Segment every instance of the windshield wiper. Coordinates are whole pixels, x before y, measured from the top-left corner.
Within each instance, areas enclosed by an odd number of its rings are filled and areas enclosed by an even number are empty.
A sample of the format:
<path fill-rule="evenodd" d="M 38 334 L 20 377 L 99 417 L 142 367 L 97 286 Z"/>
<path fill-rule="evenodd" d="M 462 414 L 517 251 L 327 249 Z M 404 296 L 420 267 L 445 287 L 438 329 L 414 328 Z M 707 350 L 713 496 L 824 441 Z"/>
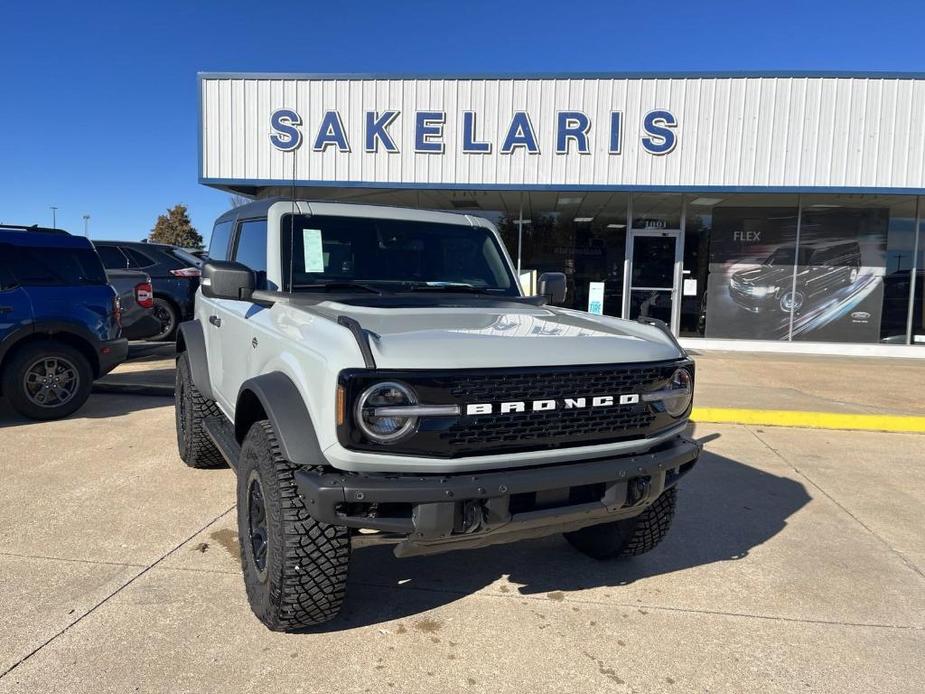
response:
<path fill-rule="evenodd" d="M 407 286 L 410 291 L 432 291 L 454 293 L 466 293 L 487 294 L 492 295 L 500 291 L 498 288 L 484 288 L 462 283 L 457 284 L 451 283 L 427 284 L 429 283 L 414 283 Z"/>
<path fill-rule="evenodd" d="M 295 284 L 292 289 L 303 289 L 338 290 L 361 290 L 377 294 L 383 294 L 383 290 L 368 284 L 358 282 L 336 281 L 327 282 L 308 284 Z"/>

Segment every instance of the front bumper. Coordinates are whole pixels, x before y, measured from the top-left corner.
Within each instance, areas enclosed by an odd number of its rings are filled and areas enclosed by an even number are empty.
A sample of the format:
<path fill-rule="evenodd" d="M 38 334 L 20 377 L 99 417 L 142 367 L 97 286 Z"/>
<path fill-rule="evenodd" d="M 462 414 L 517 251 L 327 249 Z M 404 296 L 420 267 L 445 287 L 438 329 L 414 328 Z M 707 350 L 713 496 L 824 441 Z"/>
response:
<path fill-rule="evenodd" d="M 399 557 L 483 546 L 558 533 L 638 515 L 694 466 L 702 448 L 697 442 L 680 436 L 654 450 L 641 454 L 475 474 L 431 475 L 369 474 L 296 470 L 295 483 L 311 515 L 319 521 L 348 527 L 370 529 L 405 536 L 394 552 Z"/>

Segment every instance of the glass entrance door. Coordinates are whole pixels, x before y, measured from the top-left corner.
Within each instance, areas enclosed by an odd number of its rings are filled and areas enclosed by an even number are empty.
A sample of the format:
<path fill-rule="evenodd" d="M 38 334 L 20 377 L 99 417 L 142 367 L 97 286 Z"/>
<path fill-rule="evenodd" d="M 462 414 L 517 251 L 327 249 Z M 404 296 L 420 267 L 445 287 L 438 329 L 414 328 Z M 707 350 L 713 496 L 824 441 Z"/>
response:
<path fill-rule="evenodd" d="M 664 322 L 677 334 L 679 321 L 680 281 L 682 262 L 679 230 L 647 229 L 630 231 L 627 239 L 628 289 L 624 297 L 623 316 L 633 320 L 643 317 L 655 318 Z"/>

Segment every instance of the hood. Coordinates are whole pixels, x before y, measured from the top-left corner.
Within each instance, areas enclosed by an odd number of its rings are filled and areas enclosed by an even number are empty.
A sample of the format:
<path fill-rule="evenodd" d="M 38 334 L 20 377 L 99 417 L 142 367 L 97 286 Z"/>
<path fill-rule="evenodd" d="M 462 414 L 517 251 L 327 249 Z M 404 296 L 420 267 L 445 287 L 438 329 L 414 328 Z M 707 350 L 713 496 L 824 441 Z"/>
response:
<path fill-rule="evenodd" d="M 741 270 L 733 273 L 732 278 L 740 283 L 761 286 L 772 285 L 776 285 L 785 279 L 792 278 L 793 266 L 776 266 L 762 265 L 749 269 Z"/>
<path fill-rule="evenodd" d="M 336 321 L 338 316 L 345 315 L 355 319 L 370 333 L 370 343 L 378 367 L 402 369 L 451 368 L 479 368 L 662 361 L 680 357 L 681 353 L 670 337 L 654 326 L 555 307 L 485 301 L 483 305 L 459 307 L 436 306 L 430 307 L 392 308 L 324 302 L 307 309 Z"/>

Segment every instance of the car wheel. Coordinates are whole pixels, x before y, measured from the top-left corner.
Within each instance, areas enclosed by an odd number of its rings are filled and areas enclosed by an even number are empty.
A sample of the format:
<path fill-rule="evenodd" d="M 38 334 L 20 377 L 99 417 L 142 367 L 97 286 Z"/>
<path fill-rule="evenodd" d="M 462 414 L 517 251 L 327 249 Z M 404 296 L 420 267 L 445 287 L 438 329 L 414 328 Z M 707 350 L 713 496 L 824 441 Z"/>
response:
<path fill-rule="evenodd" d="M 223 416 L 214 401 L 205 398 L 192 381 L 191 372 L 188 354 L 184 351 L 177 360 L 175 387 L 175 415 L 177 440 L 180 457 L 187 466 L 195 468 L 214 468 L 226 466 L 226 462 L 221 453 L 207 434 L 204 428 L 204 420 L 209 417 Z"/>
<path fill-rule="evenodd" d="M 581 552 L 596 559 L 626 558 L 643 554 L 652 550 L 662 541 L 669 531 L 676 510 L 677 496 L 677 487 L 671 487 L 663 492 L 642 514 L 633 518 L 585 528 L 564 534 L 567 541 Z"/>
<path fill-rule="evenodd" d="M 804 294 L 799 290 L 794 291 L 787 291 L 780 297 L 779 306 L 781 312 L 789 314 L 792 309 L 794 313 L 798 313 L 801 309 L 805 300 Z"/>
<path fill-rule="evenodd" d="M 21 414 L 32 419 L 49 420 L 65 417 L 77 410 L 87 401 L 91 390 L 93 375 L 89 361 L 81 352 L 69 345 L 49 340 L 26 344 L 13 354 L 3 373 L 3 390 L 15 410 Z"/>
<path fill-rule="evenodd" d="M 178 310 L 170 301 L 157 296 L 154 300 L 154 305 L 152 309 L 152 314 L 157 320 L 160 326 L 157 333 L 147 338 L 148 341 L 172 341 L 175 337 L 176 330 L 178 325 Z"/>
<path fill-rule="evenodd" d="M 239 539 L 246 592 L 253 613 L 272 631 L 291 631 L 329 621 L 337 616 L 344 600 L 351 547 L 349 530 L 345 527 L 326 524 L 312 519 L 298 493 L 292 473 L 299 468 L 282 458 L 275 431 L 269 421 L 261 420 L 252 425 L 243 443 L 237 473 L 237 506 Z"/>

